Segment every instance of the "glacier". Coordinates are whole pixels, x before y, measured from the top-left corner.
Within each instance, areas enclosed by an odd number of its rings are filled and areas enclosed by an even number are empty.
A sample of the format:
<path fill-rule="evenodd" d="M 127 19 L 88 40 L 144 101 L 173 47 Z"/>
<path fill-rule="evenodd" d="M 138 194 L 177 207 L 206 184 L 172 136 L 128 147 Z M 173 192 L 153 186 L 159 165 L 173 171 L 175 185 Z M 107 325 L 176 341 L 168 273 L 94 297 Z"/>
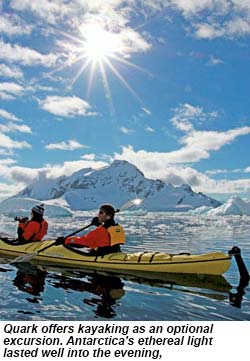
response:
<path fill-rule="evenodd" d="M 23 217 L 24 216 L 29 216 L 31 209 L 37 204 L 42 202 L 36 199 L 26 198 L 14 197 L 5 200 L 0 203 L 0 213 L 12 217 L 19 216 Z M 70 217 L 74 214 L 71 210 L 63 206 L 57 205 L 50 202 L 43 201 L 45 209 L 45 213 L 44 216 L 53 217 Z"/>

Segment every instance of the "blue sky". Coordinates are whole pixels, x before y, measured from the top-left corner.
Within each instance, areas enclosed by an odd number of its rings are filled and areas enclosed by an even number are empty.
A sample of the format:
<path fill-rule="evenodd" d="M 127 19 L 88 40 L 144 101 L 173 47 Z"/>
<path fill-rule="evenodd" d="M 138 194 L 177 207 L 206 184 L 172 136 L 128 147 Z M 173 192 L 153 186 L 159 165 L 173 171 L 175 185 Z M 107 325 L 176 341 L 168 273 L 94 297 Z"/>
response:
<path fill-rule="evenodd" d="M 249 142 L 250 136 L 249 66 L 250 10 L 250 0 L 105 0 L 56 0 L 52 1 L 2 0 L 0 4 L 0 200 L 14 194 L 42 174 L 49 178 L 71 174 L 82 167 L 98 168 L 109 164 L 115 159 L 124 159 L 136 165 L 148 178 L 159 179 L 176 184 L 189 183 L 195 191 L 201 191 L 214 196 L 218 199 L 226 199 L 235 193 L 249 199 L 250 181 Z"/>

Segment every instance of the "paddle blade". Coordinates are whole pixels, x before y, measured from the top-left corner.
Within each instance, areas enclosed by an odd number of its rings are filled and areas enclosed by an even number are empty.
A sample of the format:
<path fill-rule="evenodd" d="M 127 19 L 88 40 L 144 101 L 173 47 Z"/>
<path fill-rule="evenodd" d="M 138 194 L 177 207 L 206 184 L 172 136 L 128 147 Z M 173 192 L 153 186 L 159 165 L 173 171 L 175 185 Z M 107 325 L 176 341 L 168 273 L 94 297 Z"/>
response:
<path fill-rule="evenodd" d="M 10 264 L 21 263 L 28 262 L 33 258 L 36 256 L 37 256 L 38 252 L 33 252 L 35 253 L 31 253 L 20 256 L 11 261 Z"/>

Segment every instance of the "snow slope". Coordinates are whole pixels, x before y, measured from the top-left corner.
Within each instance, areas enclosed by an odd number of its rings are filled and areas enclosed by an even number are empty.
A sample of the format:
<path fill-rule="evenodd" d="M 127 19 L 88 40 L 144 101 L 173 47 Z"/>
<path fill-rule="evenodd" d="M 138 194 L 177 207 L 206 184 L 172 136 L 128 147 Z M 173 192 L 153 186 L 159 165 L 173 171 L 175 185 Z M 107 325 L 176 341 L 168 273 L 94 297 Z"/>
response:
<path fill-rule="evenodd" d="M 34 198 L 40 200 L 61 198 L 65 200 L 72 210 L 89 210 L 96 209 L 101 203 L 110 203 L 119 208 L 123 204 L 134 198 L 143 198 L 143 209 L 150 211 L 184 211 L 202 206 L 215 207 L 220 206 L 219 202 L 201 193 L 196 193 L 192 191 L 191 187 L 185 184 L 178 187 L 163 182 L 159 180 L 153 180 L 145 178 L 142 172 L 133 165 L 126 161 L 116 160 L 109 166 L 97 170 L 89 169 L 83 169 L 75 173 L 68 177 L 61 177 L 57 179 L 51 180 L 42 177 L 19 193 L 18 197 Z"/>

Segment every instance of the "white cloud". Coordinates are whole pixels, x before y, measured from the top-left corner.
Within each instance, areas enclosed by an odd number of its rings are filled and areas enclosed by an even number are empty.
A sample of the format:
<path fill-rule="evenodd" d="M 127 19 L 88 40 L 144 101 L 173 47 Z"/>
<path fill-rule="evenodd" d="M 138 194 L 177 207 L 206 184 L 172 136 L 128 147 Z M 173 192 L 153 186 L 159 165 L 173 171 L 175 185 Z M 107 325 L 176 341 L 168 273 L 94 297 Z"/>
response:
<path fill-rule="evenodd" d="M 224 63 L 221 59 L 217 58 L 212 55 L 211 55 L 209 59 L 208 65 L 214 66 L 219 64 L 223 64 Z"/>
<path fill-rule="evenodd" d="M 22 125 L 11 123 L 7 123 L 9 124 L 0 124 L 0 131 L 4 133 L 14 132 L 18 132 L 32 134 L 31 128 L 29 126 L 22 124 Z"/>
<path fill-rule="evenodd" d="M 12 67 L 5 65 L 7 64 L 0 64 L 0 77 L 13 78 L 18 79 L 22 79 L 23 77 L 23 73 L 21 69 L 15 66 L 10 66 Z"/>
<path fill-rule="evenodd" d="M 244 171 L 244 169 L 214 169 L 210 170 L 207 170 L 205 173 L 209 175 L 227 174 L 243 173 Z"/>
<path fill-rule="evenodd" d="M 178 129 L 185 132 L 188 132 L 194 129 L 193 124 L 191 123 L 195 122 L 196 124 L 200 123 L 204 123 L 206 121 L 210 119 L 216 118 L 219 114 L 216 112 L 210 112 L 208 113 L 204 112 L 203 108 L 198 106 L 194 106 L 190 104 L 186 103 L 185 103 L 174 109 L 173 110 L 175 114 L 171 119 L 172 124 Z"/>
<path fill-rule="evenodd" d="M 33 66 L 40 65 L 46 67 L 50 67 L 56 63 L 57 58 L 55 54 L 43 54 L 33 49 L 27 47 L 19 46 L 21 45 L 7 43 L 0 39 L 0 48 L 1 50 L 0 55 L 0 59 L 5 60 L 3 61 L 14 63 L 18 63 L 27 66 Z"/>
<path fill-rule="evenodd" d="M 8 136 L 0 132 L 0 148 L 15 149 L 31 148 L 31 145 L 25 141 L 16 141 L 12 139 Z"/>
<path fill-rule="evenodd" d="M 151 127 L 147 125 L 145 127 L 145 131 L 153 133 L 154 132 L 156 131 Z"/>
<path fill-rule="evenodd" d="M 60 176 L 64 175 L 68 176 L 77 171 L 83 168 L 90 168 L 97 169 L 107 165 L 107 163 L 106 162 L 98 161 L 87 160 L 83 159 L 84 160 L 71 161 L 67 161 L 62 164 L 58 164 L 54 165 L 48 164 L 46 166 L 46 173 L 48 178 L 56 178 Z"/>
<path fill-rule="evenodd" d="M 95 154 L 91 153 L 92 154 L 85 154 L 81 156 L 81 159 L 88 160 L 92 160 L 92 162 L 95 158 L 96 157 Z"/>
<path fill-rule="evenodd" d="M 41 0 L 37 1 L 23 0 L 10 0 L 10 4 L 13 9 L 21 11 L 28 11 L 33 13 L 33 14 L 38 16 L 47 22 L 51 23 L 55 23 L 61 19 L 62 20 L 65 15 L 73 15 L 72 12 L 73 8 L 71 3 L 75 4 L 75 0 L 69 2 L 64 0 Z"/>
<path fill-rule="evenodd" d="M 0 201 L 4 200 L 4 199 L 8 198 L 22 190 L 23 186 L 22 184 L 12 184 L 4 183 L 0 182 Z"/>
<path fill-rule="evenodd" d="M 84 100 L 76 96 L 69 96 L 65 97 L 57 96 L 48 96 L 43 100 L 39 100 L 39 104 L 42 109 L 47 111 L 57 116 L 69 117 L 80 116 L 91 116 L 96 114 L 90 111 L 91 109 L 90 105 Z"/>
<path fill-rule="evenodd" d="M 0 108 L 0 118 L 4 118 L 11 121 L 20 121 L 20 119 L 18 118 L 13 114 L 5 110 Z"/>
<path fill-rule="evenodd" d="M 130 134 L 134 133 L 134 130 L 132 129 L 130 129 L 126 127 L 122 126 L 120 129 L 122 133 L 126 134 Z"/>
<path fill-rule="evenodd" d="M 154 152 L 139 151 L 135 152 L 132 147 L 123 147 L 122 154 L 115 154 L 115 159 L 121 159 L 126 160 L 137 166 L 144 174 L 147 177 L 151 179 L 160 179 L 168 183 L 178 186 L 185 183 L 190 185 L 195 191 L 207 194 L 225 194 L 246 193 L 250 191 L 250 179 L 242 179 L 232 180 L 224 179 L 216 180 L 203 173 L 202 173 L 191 167 L 179 165 L 171 165 L 166 162 L 165 161 L 163 154 Z"/>
<path fill-rule="evenodd" d="M 98 161 L 94 161 L 92 155 L 89 159 L 85 159 L 74 161 L 67 161 L 60 164 L 48 164 L 43 167 L 39 168 L 32 168 L 16 166 L 12 166 L 15 162 L 13 159 L 9 158 L 0 161 L 0 176 L 10 183 L 0 183 L 0 197 L 6 198 L 7 197 L 15 194 L 34 181 L 41 177 L 42 178 L 54 179 L 61 176 L 69 176 L 73 173 L 83 168 L 88 168 L 97 169 L 107 165 L 107 162 Z M 9 187 L 8 191 L 4 192 L 4 186 Z M 3 191 L 3 193 L 1 196 L 1 186 Z"/>
<path fill-rule="evenodd" d="M 10 82 L 4 82 L 0 83 L 0 98 L 4 99 L 5 100 L 9 100 L 13 99 L 18 96 L 21 96 L 24 92 L 25 89 L 20 85 L 16 83 Z"/>
<path fill-rule="evenodd" d="M 181 11 L 185 17 L 188 17 L 193 16 L 200 12 L 205 10 L 209 10 L 213 9 L 215 5 L 215 1 L 220 2 L 220 0 L 173 0 L 169 0 L 172 5 L 172 6 Z"/>
<path fill-rule="evenodd" d="M 151 169 L 155 170 L 167 167 L 171 164 L 181 164 L 197 162 L 203 159 L 209 159 L 211 151 L 217 151 L 227 144 L 229 144 L 234 141 L 237 137 L 250 134 L 250 127 L 244 127 L 232 129 L 223 132 L 218 131 L 196 130 L 193 123 L 204 125 L 208 120 L 213 119 L 218 117 L 218 113 L 214 111 L 207 113 L 200 107 L 191 105 L 186 103 L 181 105 L 173 110 L 175 114 L 171 119 L 171 123 L 179 130 L 180 130 L 186 134 L 180 138 L 179 142 L 181 146 L 179 149 L 167 152 L 149 152 L 145 150 L 141 150 L 135 151 L 132 146 L 122 147 L 122 153 L 115 156 L 120 159 L 124 159 L 136 163 L 140 167 L 141 163 L 143 169 Z"/>
<path fill-rule="evenodd" d="M 0 16 L 0 33 L 4 33 L 8 35 L 9 36 L 14 36 L 12 35 L 18 36 L 22 35 L 29 34 L 32 32 L 33 26 L 30 25 L 26 23 L 16 15 L 11 14 L 11 15 L 2 13 Z"/>
<path fill-rule="evenodd" d="M 88 147 L 82 144 L 81 144 L 75 140 L 71 139 L 66 142 L 63 141 L 58 143 L 50 144 L 46 145 L 45 148 L 49 150 L 61 150 L 72 151 L 77 149 L 86 148 Z"/>
<path fill-rule="evenodd" d="M 249 0 L 170 0 L 171 5 L 177 12 L 181 12 L 182 14 L 189 23 L 196 37 L 202 39 L 212 39 L 220 37 L 235 38 L 250 34 L 250 23 L 249 19 L 250 13 L 250 9 Z"/>

